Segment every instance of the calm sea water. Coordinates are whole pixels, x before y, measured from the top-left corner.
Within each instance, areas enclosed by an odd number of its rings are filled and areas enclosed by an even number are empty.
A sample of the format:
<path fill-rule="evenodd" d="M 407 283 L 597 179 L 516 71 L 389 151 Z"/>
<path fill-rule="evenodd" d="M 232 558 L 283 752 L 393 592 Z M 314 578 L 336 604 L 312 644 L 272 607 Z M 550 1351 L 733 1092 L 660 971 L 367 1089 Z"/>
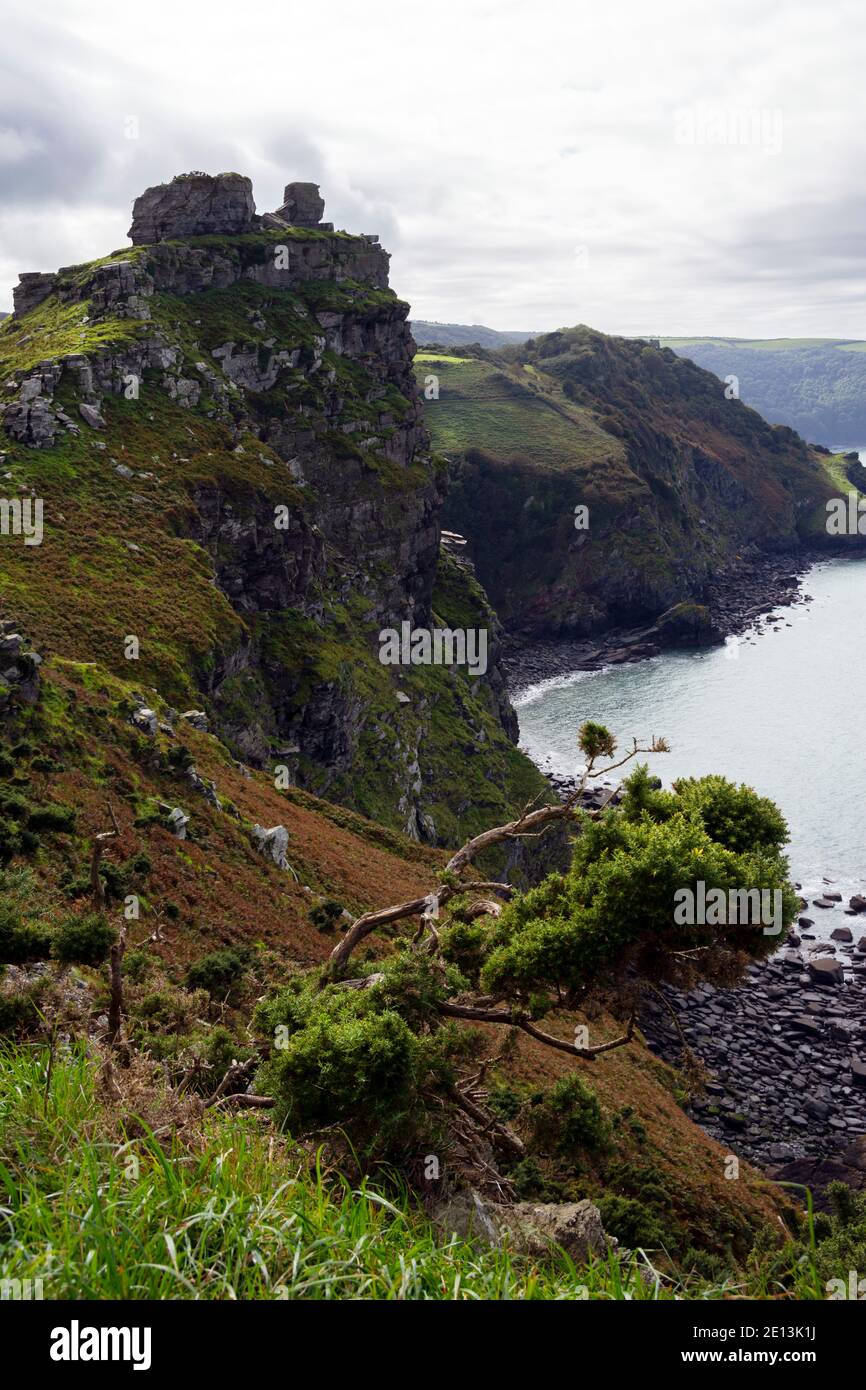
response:
<path fill-rule="evenodd" d="M 825 877 L 846 897 L 866 889 L 866 559 L 821 561 L 804 578 L 800 587 L 814 602 L 776 610 L 783 625 L 718 648 L 667 654 L 634 664 L 551 679 L 527 689 L 515 699 L 521 730 L 521 744 L 540 767 L 571 775 L 581 766 L 575 735 L 583 720 L 597 718 L 615 732 L 622 750 L 636 737 L 666 736 L 672 751 L 644 759 L 667 787 L 675 777 L 719 772 L 773 798 L 785 814 L 791 833 L 790 855 L 792 878 L 801 882 L 807 899 L 823 891 Z M 866 921 L 809 908 L 823 936 L 836 925 L 852 925 L 857 940 Z"/>

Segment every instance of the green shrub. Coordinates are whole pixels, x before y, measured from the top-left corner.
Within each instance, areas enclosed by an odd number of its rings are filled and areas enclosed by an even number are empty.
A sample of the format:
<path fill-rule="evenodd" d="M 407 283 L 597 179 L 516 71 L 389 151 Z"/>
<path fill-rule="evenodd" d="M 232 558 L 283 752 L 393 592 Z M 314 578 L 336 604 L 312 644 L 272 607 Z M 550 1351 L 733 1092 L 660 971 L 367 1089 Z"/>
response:
<path fill-rule="evenodd" d="M 610 1126 L 603 1115 L 597 1098 L 576 1073 L 569 1073 L 558 1079 L 548 1090 L 533 1098 L 531 1121 L 537 1142 L 548 1151 L 570 1160 L 579 1158 L 580 1150 L 596 1151 L 605 1147 L 610 1139 Z"/>
<path fill-rule="evenodd" d="M 39 1004 L 44 988 L 44 982 L 38 981 L 15 994 L 0 994 L 0 1034 L 22 1037 L 37 1031 L 41 1023 Z"/>
<path fill-rule="evenodd" d="M 96 966 L 105 960 L 116 937 L 115 929 L 101 913 L 88 913 L 82 916 L 71 916 L 60 925 L 54 936 L 54 956 L 65 964 L 74 963 Z"/>
<path fill-rule="evenodd" d="M 326 899 L 320 904 L 310 909 L 308 916 L 310 921 L 318 931 L 324 934 L 332 933 L 335 929 L 343 914 L 343 908 L 340 903 L 332 899 Z"/>
<path fill-rule="evenodd" d="M 38 755 L 33 758 L 30 766 L 32 771 L 40 772 L 48 774 L 56 772 L 60 772 L 64 770 L 63 764 L 58 762 L 50 757 L 42 755 Z"/>
<path fill-rule="evenodd" d="M 7 964 L 20 964 L 27 961 L 48 958 L 51 950 L 51 934 L 44 925 L 25 920 L 18 908 L 6 902 L 0 904 L 0 962 Z"/>
<path fill-rule="evenodd" d="M 669 1239 L 664 1227 L 654 1212 L 640 1201 L 633 1198 L 607 1193 L 597 1200 L 604 1230 L 629 1248 L 657 1249 L 668 1246 Z"/>
<path fill-rule="evenodd" d="M 584 826 L 575 844 L 571 868 L 566 875 L 555 874 L 507 906 L 491 934 L 479 982 L 486 992 L 527 1001 L 533 993 L 552 987 L 577 991 L 616 987 L 634 972 L 643 979 L 682 982 L 684 953 L 705 951 L 699 967 L 706 978 L 730 981 L 745 956 L 760 957 L 776 949 L 780 937 L 760 932 L 752 922 L 683 923 L 674 916 L 675 894 L 704 882 L 706 890 L 777 889 L 782 893 L 782 928 L 791 924 L 797 908 L 797 897 L 787 879 L 788 865 L 776 846 L 785 824 L 774 806 L 745 787 L 738 788 L 718 777 L 682 782 L 678 794 L 651 789 L 643 768 L 629 779 L 625 813 L 612 812 Z M 756 844 L 741 849 L 740 824 L 747 824 Z"/>
<path fill-rule="evenodd" d="M 145 997 L 130 1004 L 130 1014 L 133 1019 L 133 1033 L 139 1045 L 156 1033 L 189 1033 L 194 1024 L 196 1015 L 207 1003 L 207 995 L 203 992 L 193 992 L 177 987 L 168 985 L 149 992 Z"/>
<path fill-rule="evenodd" d="M 123 968 L 124 974 L 129 981 L 135 984 L 142 983 L 152 972 L 155 967 L 154 958 L 143 948 L 126 952 L 123 962 Z"/>
<path fill-rule="evenodd" d="M 430 999 L 444 984 L 433 962 L 402 953 L 387 962 L 376 962 L 384 979 L 366 989 L 318 988 L 316 980 L 298 979 L 256 1009 L 254 1024 L 274 1044 L 271 1056 L 259 1072 L 258 1087 L 275 1098 L 275 1118 L 295 1134 L 329 1126 L 344 1126 L 357 1153 L 381 1159 L 394 1156 L 425 1134 L 431 1143 L 436 1127 L 425 1095 L 430 1088 L 453 1084 L 455 1061 L 476 1045 L 468 1032 L 449 1025 L 434 1032 L 423 1031 L 420 1020 L 430 1018 Z"/>
<path fill-rule="evenodd" d="M 32 830 L 42 830 L 51 833 L 69 833 L 75 829 L 76 812 L 73 808 L 57 803 L 53 803 L 31 810 L 28 820 L 28 827 Z"/>
<path fill-rule="evenodd" d="M 204 989 L 213 997 L 222 998 L 231 993 L 243 976 L 249 965 L 251 953 L 248 949 L 227 948 L 210 953 L 189 967 L 186 976 L 186 983 L 190 989 Z"/>

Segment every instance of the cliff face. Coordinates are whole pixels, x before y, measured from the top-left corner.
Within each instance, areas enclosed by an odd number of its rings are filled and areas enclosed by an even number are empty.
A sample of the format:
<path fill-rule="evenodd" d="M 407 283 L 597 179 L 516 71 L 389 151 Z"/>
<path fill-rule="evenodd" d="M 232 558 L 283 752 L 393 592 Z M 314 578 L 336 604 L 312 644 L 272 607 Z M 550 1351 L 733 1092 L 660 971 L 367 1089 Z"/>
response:
<path fill-rule="evenodd" d="M 375 237 L 347 235 L 320 222 L 322 203 L 313 185 L 289 185 L 279 212 L 256 217 L 247 179 L 191 175 L 150 191 L 135 203 L 132 250 L 52 274 L 21 277 L 14 316 L 0 328 L 0 409 L 7 440 L 3 461 L 12 486 L 44 501 L 46 538 L 38 548 L 9 547 L 3 605 L 42 649 L 132 675 L 177 703 L 204 703 L 223 738 L 248 763 L 285 766 L 292 781 L 429 841 L 451 843 L 540 790 L 540 778 L 513 745 L 514 719 L 497 665 L 496 623 L 471 573 L 440 554 L 440 514 L 446 480 L 431 455 L 415 383 L 406 307 L 388 287 L 388 257 Z M 456 612 L 464 625 L 490 628 L 489 668 L 474 679 L 464 667 L 385 667 L 378 658 L 380 629 L 431 626 L 439 592 L 443 617 Z M 452 772 L 455 754 L 470 767 L 461 790 Z"/>
<path fill-rule="evenodd" d="M 615 625 L 649 622 L 674 604 L 700 598 L 709 580 L 746 546 L 781 551 L 820 537 L 815 515 L 836 489 L 821 457 L 786 427 L 772 427 L 735 399 L 727 399 L 718 379 L 667 350 L 578 328 L 544 336 L 525 345 L 463 359 L 457 354 L 420 353 L 415 363 L 419 378 L 437 375 L 439 395 L 426 408 L 434 444 L 450 455 L 454 482 L 446 505 L 445 523 L 469 537 L 480 577 L 506 626 L 534 636 L 585 636 Z"/>

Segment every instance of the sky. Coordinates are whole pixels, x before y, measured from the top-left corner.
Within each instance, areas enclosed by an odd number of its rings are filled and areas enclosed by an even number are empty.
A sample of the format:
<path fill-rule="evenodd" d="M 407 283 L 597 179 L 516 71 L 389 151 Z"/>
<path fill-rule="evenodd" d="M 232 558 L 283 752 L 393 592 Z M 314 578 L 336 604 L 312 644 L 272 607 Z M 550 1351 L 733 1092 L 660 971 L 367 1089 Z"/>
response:
<path fill-rule="evenodd" d="M 320 182 L 328 219 L 349 231 L 378 233 L 392 255 L 391 284 L 418 318 L 538 331 L 579 323 L 624 334 L 866 337 L 866 15 L 861 0 L 605 0 L 378 0 L 372 5 L 343 0 L 152 0 L 144 7 L 89 0 L 4 0 L 0 37 L 0 310 L 9 309 L 18 272 L 83 262 L 125 245 L 132 201 L 144 188 L 189 170 L 237 170 L 252 177 L 258 211 L 279 207 L 285 182 Z"/>

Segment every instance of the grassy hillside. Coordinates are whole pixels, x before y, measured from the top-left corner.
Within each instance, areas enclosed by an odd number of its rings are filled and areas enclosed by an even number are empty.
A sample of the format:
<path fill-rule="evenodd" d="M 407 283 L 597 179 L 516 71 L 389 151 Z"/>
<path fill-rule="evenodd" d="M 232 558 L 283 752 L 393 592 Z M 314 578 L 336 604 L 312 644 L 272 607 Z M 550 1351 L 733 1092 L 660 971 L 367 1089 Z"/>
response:
<path fill-rule="evenodd" d="M 752 339 L 708 336 L 674 337 L 662 337 L 659 344 L 711 371 L 721 379 L 732 374 L 738 377 L 741 400 L 758 411 L 769 423 L 788 425 L 809 440 L 827 446 L 852 447 L 866 441 L 866 370 L 863 365 L 866 341 L 828 338 L 786 338 Z M 474 344 L 493 350 L 526 342 L 535 335 L 525 332 L 503 332 L 481 326 L 414 320 L 412 333 L 420 346 L 459 347 Z"/>
<path fill-rule="evenodd" d="M 155 700 L 162 727 L 151 737 L 129 724 L 137 689 L 95 666 L 54 658 L 42 668 L 39 700 L 4 722 L 0 759 L 5 778 L 0 825 L 0 946 L 6 956 L 23 931 L 40 960 L 13 959 L 0 975 L 0 1030 L 11 1044 L 0 1068 L 0 1171 L 11 1239 L 0 1238 L 0 1277 L 46 1279 L 50 1297 L 351 1297 L 557 1297 L 582 1284 L 598 1297 L 669 1296 L 685 1281 L 696 1296 L 723 1296 L 731 1282 L 768 1279 L 767 1268 L 749 1265 L 749 1250 L 764 1228 L 791 1219 L 786 1204 L 745 1165 L 736 1186 L 725 1179 L 725 1152 L 696 1128 L 681 1109 L 688 1083 L 648 1053 L 640 1038 L 598 1063 L 575 1062 L 523 1038 L 491 1070 L 491 1094 L 499 1111 L 531 1132 L 535 1107 L 566 1075 L 581 1075 L 604 1135 L 574 1135 L 567 1162 L 541 1154 L 516 1172 L 517 1189 L 533 1200 L 600 1202 L 607 1230 L 628 1247 L 645 1246 L 659 1280 L 645 1283 L 630 1256 L 581 1271 L 442 1244 L 426 1217 L 424 1190 L 408 1194 L 387 1171 L 365 1183 L 345 1155 L 317 1168 L 321 1134 L 282 1135 L 263 1112 L 229 1117 L 207 1103 L 231 1060 L 252 1057 L 257 1034 L 249 1019 L 257 998 L 326 959 L 349 914 L 429 891 L 445 855 L 296 788 L 278 789 L 266 772 L 243 770 L 216 736 L 196 729 Z M 101 872 L 113 932 L 132 893 L 141 914 L 128 920 L 124 973 L 126 1060 L 105 1042 L 108 971 L 99 959 L 46 959 L 47 951 L 92 920 L 90 863 L 94 837 L 116 823 L 119 834 L 106 845 Z M 256 825 L 286 827 L 289 869 L 280 869 L 254 846 Z M 367 940 L 367 959 L 392 955 L 397 944 L 387 926 Z M 177 805 L 190 817 L 184 840 L 173 834 L 168 812 Z M 617 1025 L 594 1017 L 594 1034 L 602 1039 Z M 495 1052 L 502 1038 L 491 1036 L 480 1045 Z M 804 1284 L 799 1272 L 784 1287 Z"/>
<path fill-rule="evenodd" d="M 647 622 L 672 605 L 699 597 L 706 580 L 750 544 L 767 549 L 792 547 L 819 534 L 813 520 L 838 483 L 825 461 L 786 428 L 774 429 L 737 400 L 727 400 L 718 380 L 667 350 L 578 327 L 493 353 L 469 348 L 418 353 L 415 368 L 434 445 L 452 460 L 452 488 L 446 507 L 447 524 L 470 537 L 479 575 L 506 624 L 519 630 L 546 635 L 585 635 L 619 622 Z M 588 529 L 575 529 L 575 507 L 589 507 Z M 438 398 L 430 398 L 430 376 L 438 379 Z"/>

